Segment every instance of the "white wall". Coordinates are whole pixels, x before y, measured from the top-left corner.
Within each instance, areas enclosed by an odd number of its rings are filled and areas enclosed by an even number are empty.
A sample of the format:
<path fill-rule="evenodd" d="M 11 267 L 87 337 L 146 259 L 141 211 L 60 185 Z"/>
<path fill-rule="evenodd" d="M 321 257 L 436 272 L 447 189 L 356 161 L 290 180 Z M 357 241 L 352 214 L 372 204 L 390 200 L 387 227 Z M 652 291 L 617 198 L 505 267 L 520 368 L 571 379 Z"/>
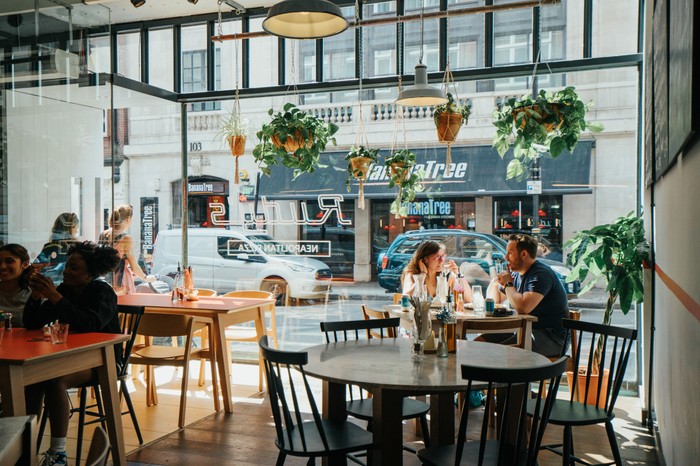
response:
<path fill-rule="evenodd" d="M 697 382 L 700 378 L 700 358 L 697 353 L 700 335 L 700 282 L 697 275 L 700 250 L 697 246 L 697 236 L 700 229 L 700 184 L 696 182 L 700 171 L 700 144 L 696 144 L 690 152 L 680 157 L 675 165 L 655 186 L 655 230 L 656 257 L 655 294 L 656 331 L 654 349 L 654 401 L 658 422 L 658 429 L 666 465 L 686 465 L 697 464 L 700 453 L 700 392 L 697 388 Z M 683 303 L 680 299 L 685 292 L 690 300 Z M 667 275 L 667 279 L 663 281 L 658 269 Z"/>

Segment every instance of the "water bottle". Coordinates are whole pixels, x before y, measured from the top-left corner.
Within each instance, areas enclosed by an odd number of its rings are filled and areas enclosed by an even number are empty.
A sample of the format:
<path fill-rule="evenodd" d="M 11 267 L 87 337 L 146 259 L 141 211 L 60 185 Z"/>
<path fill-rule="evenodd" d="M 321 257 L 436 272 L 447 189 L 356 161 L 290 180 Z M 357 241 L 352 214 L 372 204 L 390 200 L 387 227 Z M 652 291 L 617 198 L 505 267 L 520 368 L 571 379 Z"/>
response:
<path fill-rule="evenodd" d="M 478 316 L 484 316 L 485 310 L 485 305 L 484 298 L 482 292 L 482 287 L 479 285 L 474 285 L 472 288 L 474 314 Z"/>

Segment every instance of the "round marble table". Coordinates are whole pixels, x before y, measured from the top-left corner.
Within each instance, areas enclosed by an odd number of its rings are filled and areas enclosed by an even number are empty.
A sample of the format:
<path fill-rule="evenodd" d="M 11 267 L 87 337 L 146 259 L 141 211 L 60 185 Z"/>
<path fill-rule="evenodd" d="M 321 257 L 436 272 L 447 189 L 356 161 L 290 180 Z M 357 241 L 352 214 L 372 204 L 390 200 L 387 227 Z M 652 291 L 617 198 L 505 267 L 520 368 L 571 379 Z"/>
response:
<path fill-rule="evenodd" d="M 457 340 L 457 354 L 451 354 L 446 358 L 439 358 L 435 355 L 426 355 L 421 362 L 413 362 L 411 358 L 411 339 L 398 339 L 362 340 L 325 344 L 307 348 L 308 363 L 305 367 L 306 373 L 323 380 L 323 409 L 325 417 L 331 419 L 345 419 L 345 384 L 359 385 L 373 392 L 374 416 L 373 421 L 374 449 L 373 464 L 399 464 L 402 457 L 402 434 L 401 413 L 402 397 L 409 395 L 431 394 L 431 440 L 434 446 L 454 443 L 455 430 L 454 413 L 454 392 L 467 390 L 467 381 L 461 378 L 461 364 L 467 364 L 490 367 L 513 368 L 527 368 L 550 364 L 549 360 L 542 355 L 517 348 L 483 342 Z"/>

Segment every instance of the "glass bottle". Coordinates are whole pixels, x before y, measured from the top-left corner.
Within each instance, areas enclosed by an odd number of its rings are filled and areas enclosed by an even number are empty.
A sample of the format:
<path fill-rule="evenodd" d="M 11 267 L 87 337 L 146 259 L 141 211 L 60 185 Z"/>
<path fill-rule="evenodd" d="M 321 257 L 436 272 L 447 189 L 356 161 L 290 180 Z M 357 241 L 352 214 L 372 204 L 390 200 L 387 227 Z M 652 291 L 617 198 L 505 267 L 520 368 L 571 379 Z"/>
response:
<path fill-rule="evenodd" d="M 447 330 L 448 324 L 444 323 L 440 323 L 439 330 L 437 346 L 437 356 L 441 358 L 447 358 L 448 354 Z"/>
<path fill-rule="evenodd" d="M 474 285 L 472 288 L 474 314 L 478 316 L 484 316 L 484 305 L 485 307 L 484 298 L 482 292 L 482 287 L 479 285 Z"/>
<path fill-rule="evenodd" d="M 182 284 L 182 273 L 180 263 L 178 262 L 177 270 L 172 288 L 171 295 L 171 301 L 175 303 L 182 300 L 181 296 Z"/>
<path fill-rule="evenodd" d="M 414 297 L 422 301 L 427 300 L 427 292 L 425 284 L 425 274 L 413 274 L 414 286 Z"/>

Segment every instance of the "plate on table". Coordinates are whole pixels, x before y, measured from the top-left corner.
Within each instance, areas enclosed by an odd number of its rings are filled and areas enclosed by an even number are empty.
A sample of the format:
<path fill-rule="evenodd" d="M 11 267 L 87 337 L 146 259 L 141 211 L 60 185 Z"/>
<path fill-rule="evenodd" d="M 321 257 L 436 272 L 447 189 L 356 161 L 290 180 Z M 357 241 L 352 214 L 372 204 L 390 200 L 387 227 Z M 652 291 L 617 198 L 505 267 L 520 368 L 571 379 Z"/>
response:
<path fill-rule="evenodd" d="M 509 308 L 505 305 L 501 303 L 498 303 L 494 305 L 494 309 L 507 309 Z M 464 306 L 464 308 L 469 310 L 473 310 L 473 303 L 465 303 Z"/>

